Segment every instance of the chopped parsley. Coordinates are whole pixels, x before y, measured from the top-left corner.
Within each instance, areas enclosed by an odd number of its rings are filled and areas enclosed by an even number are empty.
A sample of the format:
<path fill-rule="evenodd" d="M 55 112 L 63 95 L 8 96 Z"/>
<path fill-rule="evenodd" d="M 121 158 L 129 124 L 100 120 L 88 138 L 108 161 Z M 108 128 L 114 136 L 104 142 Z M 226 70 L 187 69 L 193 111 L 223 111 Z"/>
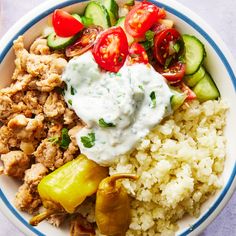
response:
<path fill-rule="evenodd" d="M 75 95 L 76 91 L 77 92 L 74 88 L 75 87 L 71 86 L 71 95 Z"/>
<path fill-rule="evenodd" d="M 152 108 L 155 108 L 156 106 L 156 95 L 154 91 L 152 91 L 150 95 L 150 96 L 152 103 Z"/>
<path fill-rule="evenodd" d="M 48 138 L 48 141 L 53 143 L 54 144 L 59 144 L 59 145 L 61 148 L 66 150 L 68 147 L 71 141 L 69 136 L 68 134 L 68 130 L 67 128 L 63 128 L 61 131 L 61 137 L 57 136 L 55 136 Z"/>
<path fill-rule="evenodd" d="M 82 136 L 81 139 L 82 144 L 83 142 L 84 147 L 89 148 L 93 147 L 95 144 L 95 133 L 90 133 L 86 136 Z"/>
<path fill-rule="evenodd" d="M 149 30 L 145 33 L 145 35 L 146 41 L 145 41 L 141 43 L 142 45 L 145 49 L 147 51 L 151 48 L 153 47 L 154 43 L 154 37 L 155 33 L 153 31 Z"/>
<path fill-rule="evenodd" d="M 61 132 L 61 136 L 60 147 L 63 149 L 67 149 L 71 141 L 69 136 L 68 134 L 68 130 L 67 128 L 63 128 Z"/>
<path fill-rule="evenodd" d="M 59 143 L 59 137 L 58 136 L 55 136 L 48 138 L 48 141 L 53 143 L 54 144 Z"/>
<path fill-rule="evenodd" d="M 137 86 L 143 91 L 144 91 L 144 89 L 142 85 Z"/>
<path fill-rule="evenodd" d="M 149 30 L 145 33 L 146 40 L 149 41 L 153 41 L 155 34 L 153 31 Z"/>
<path fill-rule="evenodd" d="M 167 69 L 171 63 L 173 58 L 172 56 L 169 56 L 166 60 L 165 62 L 164 69 Z"/>
<path fill-rule="evenodd" d="M 176 53 L 179 53 L 181 46 L 179 42 L 177 41 L 173 46 L 174 49 Z"/>
<path fill-rule="evenodd" d="M 72 107 L 72 100 L 70 99 L 69 98 L 68 102 Z"/>
<path fill-rule="evenodd" d="M 99 126 L 103 128 L 114 127 L 116 126 L 112 123 L 110 123 L 104 122 L 106 121 L 102 118 L 100 119 L 99 120 Z"/>

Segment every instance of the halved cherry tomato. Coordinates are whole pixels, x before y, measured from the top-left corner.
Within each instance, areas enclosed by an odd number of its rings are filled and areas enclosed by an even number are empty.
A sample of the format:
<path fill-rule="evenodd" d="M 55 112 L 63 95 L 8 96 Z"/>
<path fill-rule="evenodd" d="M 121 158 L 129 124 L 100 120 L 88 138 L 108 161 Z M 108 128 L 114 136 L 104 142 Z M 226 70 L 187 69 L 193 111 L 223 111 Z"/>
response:
<path fill-rule="evenodd" d="M 196 94 L 185 84 L 181 81 L 178 86 L 181 90 L 187 94 L 187 96 L 186 100 L 190 101 L 197 98 Z"/>
<path fill-rule="evenodd" d="M 158 62 L 163 65 L 170 64 L 169 61 L 173 62 L 177 60 L 179 56 L 183 53 L 184 47 L 183 39 L 182 38 L 180 34 L 176 29 L 172 28 L 173 29 L 166 29 L 155 35 L 154 40 L 154 55 Z"/>
<path fill-rule="evenodd" d="M 155 34 L 159 34 L 159 33 L 167 28 L 165 25 L 159 22 L 155 23 L 151 28 L 151 29 Z"/>
<path fill-rule="evenodd" d="M 135 63 L 142 63 L 147 64 L 148 62 L 148 57 L 146 52 L 144 48 L 141 44 L 135 43 L 133 43 L 129 49 L 129 53 L 128 60 L 127 64 L 130 65 L 134 64 Z"/>
<path fill-rule="evenodd" d="M 58 9 L 54 11 L 52 19 L 52 23 L 55 31 L 58 36 L 63 37 L 70 37 L 76 34 L 82 30 L 84 26 L 83 25 L 82 23 L 81 23 L 75 18 L 71 15 L 65 11 Z"/>
<path fill-rule="evenodd" d="M 128 54 L 128 44 L 126 35 L 124 31 L 121 27 L 114 27 L 112 28 L 107 29 L 109 30 L 104 31 L 99 35 L 98 39 L 93 48 L 92 52 L 95 60 L 100 67 L 108 71 L 115 72 L 119 71 L 119 70 L 123 65 L 125 61 Z"/>
<path fill-rule="evenodd" d="M 103 28 L 99 26 L 91 26 L 91 27 L 83 29 L 82 33 L 81 31 L 81 35 L 79 38 L 74 44 L 67 47 L 65 52 L 67 57 L 72 57 L 80 55 L 89 50 L 93 45 L 96 39 L 98 34 L 103 30 Z"/>
<path fill-rule="evenodd" d="M 181 62 L 177 62 L 169 67 L 170 68 L 165 69 L 161 66 L 156 65 L 155 68 L 158 72 L 164 76 L 170 83 L 176 83 L 180 81 L 181 81 L 185 74 L 186 66 L 186 65 Z"/>
<path fill-rule="evenodd" d="M 134 6 L 131 11 L 127 14 L 125 21 L 125 30 L 132 36 L 136 38 L 143 37 L 146 31 L 150 29 L 153 24 L 159 20 L 157 19 L 165 18 L 166 14 L 164 10 L 159 8 L 155 5 L 151 3 L 145 1 L 141 3 Z"/>

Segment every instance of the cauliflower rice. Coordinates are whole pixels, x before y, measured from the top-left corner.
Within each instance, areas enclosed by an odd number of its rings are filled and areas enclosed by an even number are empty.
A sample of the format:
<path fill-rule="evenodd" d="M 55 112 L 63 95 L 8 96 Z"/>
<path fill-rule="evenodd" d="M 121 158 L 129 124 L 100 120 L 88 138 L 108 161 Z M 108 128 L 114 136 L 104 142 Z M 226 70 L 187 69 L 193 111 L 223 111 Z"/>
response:
<path fill-rule="evenodd" d="M 136 181 L 124 180 L 123 183 L 131 197 L 132 213 L 132 221 L 126 236 L 149 235 L 172 235 L 178 228 L 176 222 L 186 214 L 198 217 L 200 213 L 200 206 L 209 196 L 222 186 L 219 177 L 224 168 L 224 161 L 226 154 L 226 139 L 223 135 L 223 130 L 226 123 L 226 112 L 228 108 L 226 103 L 222 100 L 218 101 L 208 101 L 202 104 L 197 101 L 190 103 L 188 107 L 181 108 L 170 117 L 166 119 L 149 134 L 130 155 L 121 156 L 118 163 L 110 168 L 110 174 L 121 173 L 136 173 L 140 178 Z"/>

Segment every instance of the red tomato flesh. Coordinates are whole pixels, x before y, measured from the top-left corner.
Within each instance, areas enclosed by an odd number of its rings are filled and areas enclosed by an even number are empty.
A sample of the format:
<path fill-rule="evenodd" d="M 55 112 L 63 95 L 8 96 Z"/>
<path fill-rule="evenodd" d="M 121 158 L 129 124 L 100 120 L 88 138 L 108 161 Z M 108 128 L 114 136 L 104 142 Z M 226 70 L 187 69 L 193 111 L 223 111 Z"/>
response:
<path fill-rule="evenodd" d="M 135 5 L 132 9 L 127 15 L 125 21 L 125 30 L 132 36 L 136 38 L 142 37 L 144 36 L 146 31 L 150 29 L 152 25 L 158 21 L 158 19 L 165 18 L 166 14 L 164 10 L 159 8 L 155 5 L 151 3 L 147 2 L 142 2 L 142 3 Z"/>
<path fill-rule="evenodd" d="M 188 95 L 187 96 L 186 100 L 190 101 L 197 98 L 196 94 L 185 84 L 182 82 L 179 83 L 179 88 L 184 92 Z"/>
<path fill-rule="evenodd" d="M 65 52 L 67 57 L 72 57 L 80 55 L 91 49 L 98 35 L 103 29 L 102 27 L 98 26 L 93 26 L 86 28 L 82 31 L 80 36 L 76 42 L 74 44 L 67 47 Z"/>
<path fill-rule="evenodd" d="M 172 57 L 172 61 L 173 61 L 179 58 L 178 57 L 183 51 L 184 46 L 182 38 L 180 34 L 176 29 L 172 28 L 173 29 L 166 29 L 155 35 L 154 40 L 154 55 L 157 60 L 160 64 L 165 65 L 167 60 L 168 60 Z M 175 49 L 175 47 L 178 43 L 179 48 Z"/>
<path fill-rule="evenodd" d="M 125 61 L 128 54 L 128 45 L 127 38 L 125 33 L 121 27 L 112 27 L 114 28 L 110 28 L 107 30 L 102 32 L 98 37 L 98 39 L 93 48 L 92 53 L 94 57 L 95 60 L 100 67 L 108 71 L 114 72 L 118 72 L 119 70 L 123 65 Z"/>
<path fill-rule="evenodd" d="M 71 15 L 65 11 L 58 9 L 54 11 L 52 19 L 52 23 L 56 34 L 61 37 L 69 37 L 73 36 L 79 32 L 84 28 L 83 24 L 81 23 Z"/>
<path fill-rule="evenodd" d="M 176 83 L 182 80 L 185 74 L 186 66 L 186 65 L 181 62 L 178 62 L 169 67 L 170 68 L 165 69 L 161 66 L 155 66 L 155 69 L 171 83 Z"/>
<path fill-rule="evenodd" d="M 129 65 L 131 65 L 135 63 L 142 63 L 147 64 L 148 62 L 148 57 L 146 52 L 144 48 L 141 44 L 137 43 L 133 43 L 129 49 L 128 64 Z"/>

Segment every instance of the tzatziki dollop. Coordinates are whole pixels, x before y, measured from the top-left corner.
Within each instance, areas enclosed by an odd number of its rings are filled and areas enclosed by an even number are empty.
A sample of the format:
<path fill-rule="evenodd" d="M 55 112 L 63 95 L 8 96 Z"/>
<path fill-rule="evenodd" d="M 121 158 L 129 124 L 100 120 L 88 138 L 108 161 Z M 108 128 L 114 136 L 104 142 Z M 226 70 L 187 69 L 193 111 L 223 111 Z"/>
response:
<path fill-rule="evenodd" d="M 69 107 L 75 111 L 79 118 L 87 125 L 77 133 L 76 137 L 81 153 L 85 154 L 88 158 L 104 166 L 111 165 L 119 155 L 124 154 L 132 150 L 142 138 L 146 136 L 166 115 L 170 114 L 171 110 L 170 101 L 172 94 L 163 77 L 153 69 L 151 65 L 142 63 L 130 65 L 124 65 L 118 73 L 112 73 L 101 70 L 95 61 L 91 52 L 87 52 L 81 56 L 71 59 L 67 65 L 62 77 L 67 86 L 65 93 L 65 99 Z"/>

